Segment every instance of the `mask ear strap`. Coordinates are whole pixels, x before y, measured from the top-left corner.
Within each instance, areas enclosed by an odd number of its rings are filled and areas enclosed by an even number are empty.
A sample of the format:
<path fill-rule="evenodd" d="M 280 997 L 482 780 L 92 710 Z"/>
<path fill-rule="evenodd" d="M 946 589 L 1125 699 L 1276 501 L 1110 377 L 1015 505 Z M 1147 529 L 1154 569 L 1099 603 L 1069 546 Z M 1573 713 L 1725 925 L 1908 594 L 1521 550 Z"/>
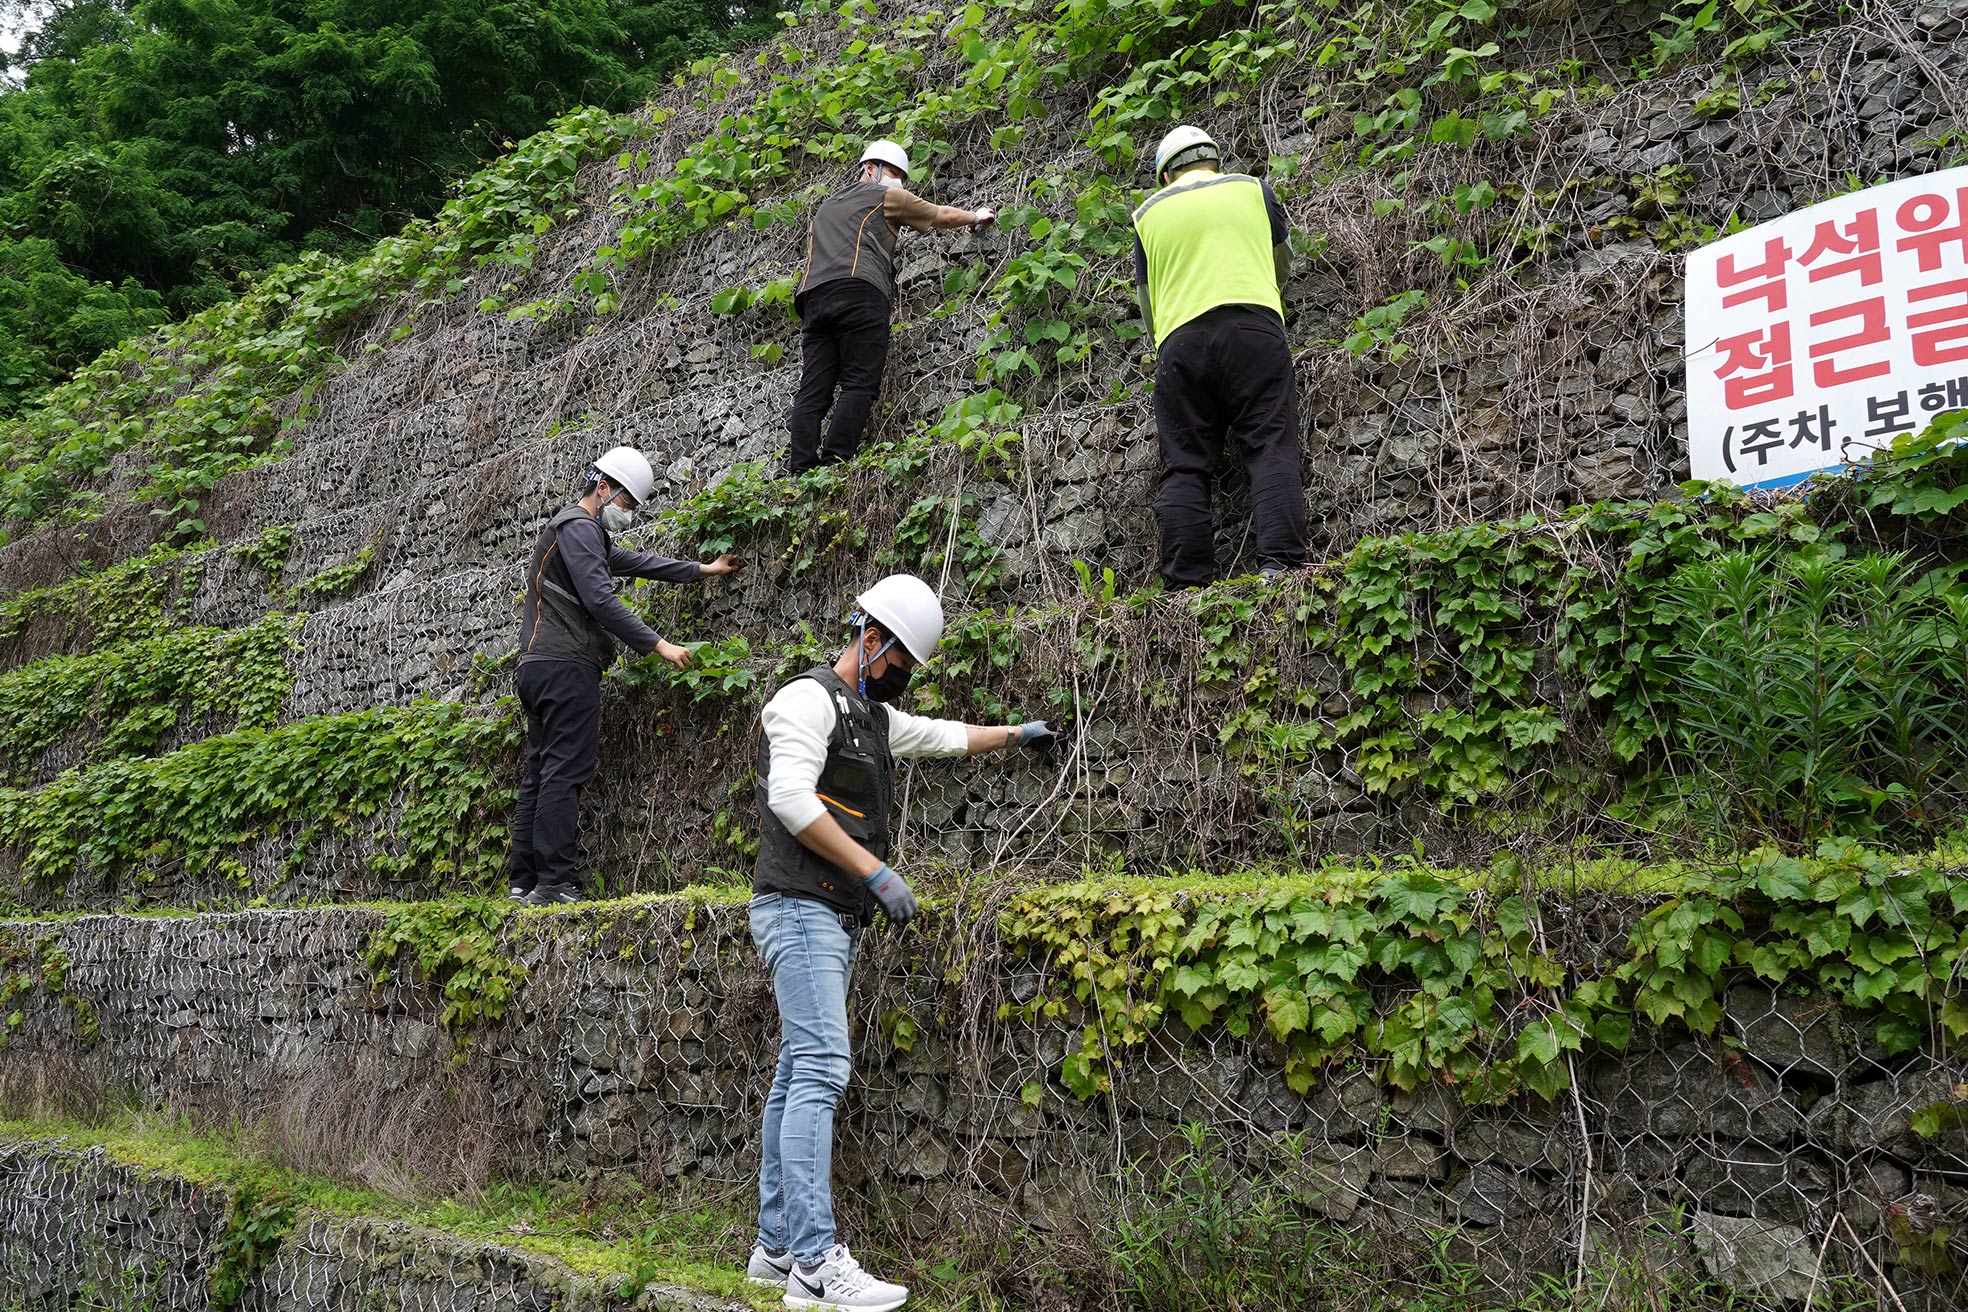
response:
<path fill-rule="evenodd" d="M 866 613 L 857 611 L 850 618 L 850 622 L 856 625 L 855 645 L 857 654 L 857 691 L 863 697 L 867 697 L 867 669 L 873 660 L 878 660 L 896 645 L 897 639 L 891 636 L 871 658 L 865 653 L 865 637 L 870 618 Z"/>
<path fill-rule="evenodd" d="M 868 618 L 864 612 L 857 611 L 851 618 L 851 622 L 855 624 L 855 647 L 857 655 L 857 690 L 860 696 L 866 697 L 867 686 L 866 671 L 869 661 L 865 651 L 865 640 Z"/>

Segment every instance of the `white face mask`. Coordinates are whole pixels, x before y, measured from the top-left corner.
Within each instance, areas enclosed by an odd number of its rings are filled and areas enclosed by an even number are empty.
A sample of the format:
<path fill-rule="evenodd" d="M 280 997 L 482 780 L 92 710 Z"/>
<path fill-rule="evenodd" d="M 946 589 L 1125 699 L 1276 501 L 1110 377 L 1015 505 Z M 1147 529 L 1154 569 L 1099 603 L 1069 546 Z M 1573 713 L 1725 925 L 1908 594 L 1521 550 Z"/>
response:
<path fill-rule="evenodd" d="M 634 512 L 611 503 L 601 509 L 599 519 L 605 530 L 611 533 L 619 533 L 628 529 L 634 522 Z"/>

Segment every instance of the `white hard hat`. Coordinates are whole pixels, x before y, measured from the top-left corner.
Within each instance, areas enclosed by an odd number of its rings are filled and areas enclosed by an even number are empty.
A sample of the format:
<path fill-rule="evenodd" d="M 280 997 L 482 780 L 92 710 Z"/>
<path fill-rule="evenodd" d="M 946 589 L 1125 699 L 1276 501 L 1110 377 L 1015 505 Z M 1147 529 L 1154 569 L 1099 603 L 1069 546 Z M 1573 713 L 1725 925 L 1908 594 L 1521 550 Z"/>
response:
<path fill-rule="evenodd" d="M 911 174 L 908 156 L 903 147 L 892 140 L 881 139 L 869 142 L 860 159 L 861 163 L 876 161 L 889 165 L 899 170 L 905 179 Z"/>
<path fill-rule="evenodd" d="M 933 656 L 940 640 L 944 622 L 943 610 L 935 591 L 923 579 L 907 574 L 895 574 L 883 578 L 856 598 L 857 605 L 868 618 L 877 622 L 903 645 L 918 662 L 927 661 Z"/>
<path fill-rule="evenodd" d="M 1173 167 L 1186 165 L 1201 159 L 1219 159 L 1220 152 L 1214 140 L 1200 128 L 1187 124 L 1177 126 L 1163 137 L 1157 149 L 1155 161 L 1155 175 L 1158 181 Z"/>
<path fill-rule="evenodd" d="M 619 488 L 627 491 L 639 505 L 648 498 L 654 487 L 653 469 L 647 459 L 636 449 L 625 446 L 617 446 L 607 451 L 594 462 L 593 469 Z"/>

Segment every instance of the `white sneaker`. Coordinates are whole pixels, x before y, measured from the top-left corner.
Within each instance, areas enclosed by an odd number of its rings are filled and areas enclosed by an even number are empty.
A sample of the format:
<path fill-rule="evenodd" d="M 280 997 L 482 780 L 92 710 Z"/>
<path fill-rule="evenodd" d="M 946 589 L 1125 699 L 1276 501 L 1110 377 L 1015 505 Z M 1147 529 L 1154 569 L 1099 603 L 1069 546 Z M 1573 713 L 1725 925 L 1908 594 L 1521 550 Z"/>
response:
<path fill-rule="evenodd" d="M 747 1265 L 746 1274 L 748 1280 L 755 1284 L 784 1287 L 795 1265 L 795 1259 L 789 1251 L 774 1257 L 760 1244 L 755 1243 Z"/>
<path fill-rule="evenodd" d="M 863 1269 L 844 1245 L 836 1244 L 818 1270 L 808 1271 L 795 1264 L 787 1279 L 784 1303 L 793 1308 L 841 1309 L 845 1312 L 892 1312 L 906 1302 L 909 1293 L 906 1287 L 877 1279 Z"/>

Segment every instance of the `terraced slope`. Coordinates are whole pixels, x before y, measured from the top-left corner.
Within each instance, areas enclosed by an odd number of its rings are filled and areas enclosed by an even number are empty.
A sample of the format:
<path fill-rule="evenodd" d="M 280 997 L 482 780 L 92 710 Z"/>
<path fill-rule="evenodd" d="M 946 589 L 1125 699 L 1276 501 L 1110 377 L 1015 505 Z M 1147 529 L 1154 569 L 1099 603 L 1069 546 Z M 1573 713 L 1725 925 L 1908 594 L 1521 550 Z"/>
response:
<path fill-rule="evenodd" d="M 1923 843 L 1968 810 L 1968 781 L 1948 769 L 1812 822 L 1779 805 L 1744 819 L 1739 783 L 1689 769 L 1677 569 L 1747 547 L 1797 567 L 1837 548 L 1911 552 L 1882 595 L 1916 597 L 1920 572 L 1958 557 L 1961 462 L 1933 444 L 1800 502 L 1682 501 L 1679 253 L 1733 224 L 1953 161 L 1962 135 L 1967 5 L 1574 4 L 968 5 L 852 4 L 803 7 L 773 43 L 700 69 L 634 119 L 574 114 L 465 186 L 445 213 L 347 266 L 311 260 L 173 332 L 122 348 L 0 434 L 0 857 L 11 1021 L 0 1100 L 21 1115 L 63 1111 L 60 1093 L 368 1140 L 418 1189 L 451 1179 L 421 1148 L 503 1130 L 461 1182 L 632 1178 L 655 1192 L 743 1190 L 770 1009 L 727 908 L 749 864 L 755 712 L 774 681 L 836 642 L 847 595 L 881 570 L 910 567 L 942 581 L 954 619 L 920 706 L 987 720 L 1057 714 L 1075 730 L 1059 756 L 910 772 L 902 858 L 949 910 L 943 927 L 891 950 L 857 1002 L 872 1058 L 842 1195 L 858 1226 L 898 1248 L 955 1234 L 1003 1237 L 980 1281 L 1025 1303 L 1113 1298 L 1111 1222 L 1132 1161 L 1182 1161 L 1181 1123 L 1218 1120 L 1232 1178 L 1291 1178 L 1294 1202 L 1405 1270 L 1419 1229 L 1494 1282 L 1593 1269 L 1615 1234 L 1642 1272 L 1794 1300 L 1813 1270 L 1938 1309 L 1960 1292 L 1888 1231 L 1890 1207 L 1915 1195 L 1960 1209 L 1953 1124 L 1960 918 L 1949 856 L 1922 864 L 1917 925 L 1892 864 L 1754 876 L 1754 893 L 1880 942 L 1877 958 L 1738 916 L 1746 885 L 1614 880 L 1623 901 L 1543 887 L 1524 925 L 1499 918 L 1502 890 L 1576 845 L 1656 860 L 1745 834 L 1805 849 L 1829 831 Z M 1306 474 L 1322 562 L 1275 586 L 1235 579 L 1180 597 L 1149 590 L 1156 453 L 1126 254 L 1143 150 L 1174 118 L 1195 117 L 1277 185 L 1295 227 L 1287 319 L 1307 403 Z M 641 544 L 695 556 L 735 547 L 754 563 L 733 580 L 637 597 L 672 637 L 717 640 L 686 680 L 639 665 L 613 676 L 586 826 L 599 894 L 682 894 L 507 921 L 496 903 L 518 734 L 508 693 L 520 559 L 595 452 L 621 441 L 649 451 L 662 479 Z M 872 448 L 853 465 L 789 481 L 776 473 L 798 350 L 786 303 L 806 210 L 874 134 L 910 139 L 936 199 L 997 205 L 1001 232 L 905 240 L 895 349 Z M 1170 954 L 1141 965 L 1124 1008 L 1004 898 L 1091 866 L 1121 875 L 1197 869 L 1316 892 L 1252 940 L 1308 953 L 1225 984 L 1230 1012 L 1182 1007 Z M 1057 921 L 1117 950 L 1155 940 L 1162 894 L 1201 917 L 1246 895 L 1117 884 Z M 1615 1023 L 1665 986 L 1619 968 L 1625 929 L 1687 905 L 1658 962 L 1691 996 Z M 1436 860 L 1495 872 L 1481 896 L 1376 881 L 1419 844 Z M 1152 1069 L 1103 1088 L 1106 1048 L 1150 1041 Z M 1218 551 L 1232 573 L 1250 561 L 1232 477 Z M 1349 1012 L 1304 982 L 1328 969 L 1360 992 Z M 71 1159 L 32 1147 L 16 1180 Z M 1485 956 L 1449 955 L 1438 919 Z M 76 1290 L 35 1274 L 29 1302 Z M 1533 920 L 1548 960 L 1519 962 Z"/>
<path fill-rule="evenodd" d="M 1243 601 L 1153 601 L 1104 617 L 1100 599 L 1148 580 L 1153 443 L 1124 260 L 1138 146 L 1177 103 L 1212 121 L 1238 157 L 1274 172 L 1304 252 L 1288 298 L 1312 418 L 1305 459 L 1323 548 L 1347 553 L 1369 532 L 1430 531 L 1668 488 L 1679 475 L 1675 251 L 1718 226 L 1824 196 L 1847 175 L 1895 175 L 1943 162 L 1963 41 L 1947 6 L 1916 5 L 1841 24 L 1831 9 L 1778 21 L 1725 64 L 1670 62 L 1654 76 L 1658 9 L 1470 4 L 1451 11 L 1276 6 L 1238 27 L 1229 12 L 1073 4 L 1052 14 L 816 9 L 771 46 L 703 73 L 634 123 L 578 115 L 475 184 L 441 219 L 347 270 L 305 269 L 75 385 L 17 428 L 0 652 L 22 710 L 48 694 L 49 658 L 84 654 L 145 671 L 166 660 L 153 644 L 191 624 L 235 633 L 278 613 L 299 616 L 284 676 L 264 671 L 225 689 L 138 674 L 133 689 L 152 754 L 234 725 L 368 737 L 374 711 L 431 696 L 470 706 L 504 692 L 519 558 L 593 452 L 620 440 L 643 445 L 664 473 L 652 540 L 689 554 L 735 543 L 758 563 L 732 583 L 647 598 L 679 637 L 746 639 L 737 697 L 650 692 L 613 717 L 596 788 L 598 865 L 620 889 L 664 888 L 744 863 L 749 717 L 772 667 L 832 638 L 844 595 L 881 567 L 924 568 L 966 598 L 1005 686 L 975 690 L 953 660 L 950 699 L 1071 713 L 1091 729 L 1073 769 L 923 779 L 921 841 L 957 860 L 1002 857 L 1005 810 L 1047 796 L 1045 859 L 1116 850 L 1153 861 L 1181 854 L 1180 822 L 1267 811 L 1206 858 L 1240 859 L 1278 830 L 1356 851 L 1450 841 L 1436 806 L 1510 798 L 1544 742 L 1593 737 L 1471 710 L 1490 752 L 1419 795 L 1398 786 L 1471 737 L 1418 711 L 1460 701 L 1488 675 L 1425 654 L 1391 716 L 1324 735 L 1307 781 L 1261 801 L 1208 759 L 1252 692 L 1232 687 L 1169 742 L 1136 692 L 1197 706 L 1183 684 L 1252 657 L 1198 635 Z M 386 785 L 453 786 L 399 767 L 365 796 L 278 797 L 325 760 L 250 735 L 185 768 L 242 780 L 223 760 L 274 753 L 280 773 L 253 786 L 275 804 L 187 850 L 161 817 L 109 853 L 21 858 L 43 827 L 12 823 L 10 853 L 38 905 L 94 906 L 158 893 L 169 901 L 437 890 L 482 881 L 495 847 L 503 734 L 442 712 L 405 712 L 447 744 L 484 753 L 442 805 L 471 819 L 441 847 L 361 874 L 374 826 L 406 830 Z M 800 215 L 863 134 L 879 128 L 915 138 L 937 196 L 989 199 L 1007 211 L 1003 234 L 907 243 L 897 346 L 876 434 L 899 447 L 798 487 L 771 476 L 795 379 L 783 281 L 798 270 Z M 79 759 L 125 756 L 85 697 L 56 736 L 19 746 L 9 773 L 30 788 Z M 1083 633 L 1090 612 L 1105 646 L 1153 635 L 1146 667 L 1117 680 L 998 635 Z M 1600 672 L 1572 665 L 1508 690 L 1509 712 L 1593 719 Z M 1476 621 L 1490 641 L 1576 647 L 1538 596 L 1509 595 Z M 1359 688 L 1358 657 L 1322 644 L 1317 623 L 1288 638 L 1338 666 L 1289 671 L 1328 704 Z M 144 780 L 45 803 L 50 810 L 164 809 Z M 1222 545 L 1230 569 L 1243 558 L 1234 494 Z"/>

